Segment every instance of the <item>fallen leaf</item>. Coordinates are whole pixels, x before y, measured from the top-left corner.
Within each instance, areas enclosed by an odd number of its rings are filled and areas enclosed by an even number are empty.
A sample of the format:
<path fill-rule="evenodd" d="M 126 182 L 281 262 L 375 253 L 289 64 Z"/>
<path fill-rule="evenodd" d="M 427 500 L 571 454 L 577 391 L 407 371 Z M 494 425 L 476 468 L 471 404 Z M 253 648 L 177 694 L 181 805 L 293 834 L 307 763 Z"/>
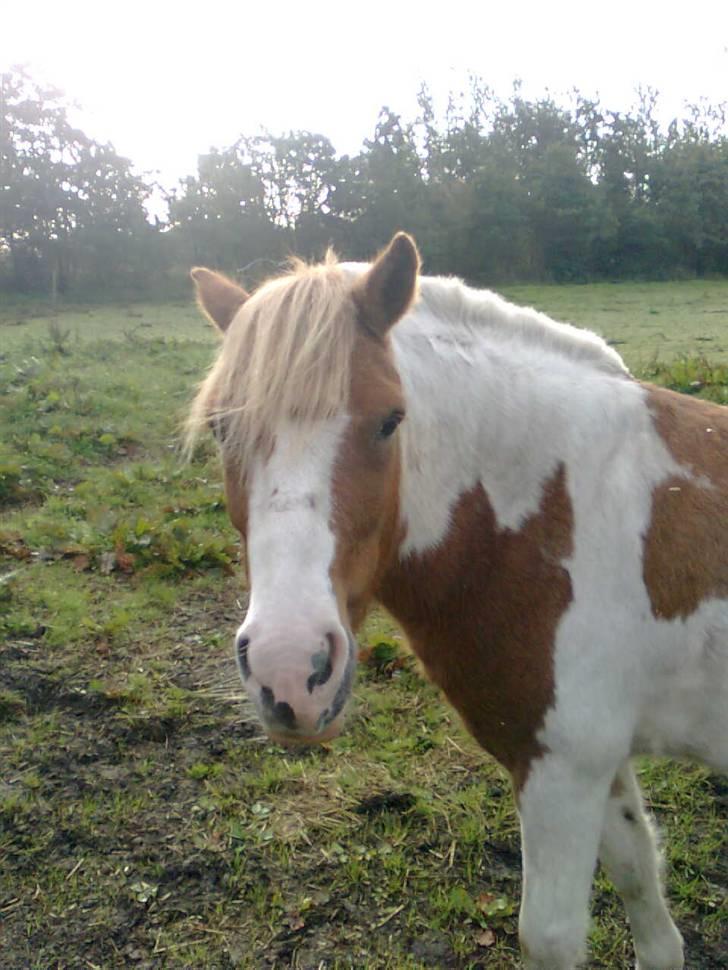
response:
<path fill-rule="evenodd" d="M 484 947 L 491 947 L 495 942 L 495 934 L 491 929 L 487 928 L 476 933 L 475 940 L 478 945 Z"/>
<path fill-rule="evenodd" d="M 19 560 L 26 560 L 31 558 L 31 551 L 20 536 L 11 535 L 7 535 L 0 538 L 0 552 Z"/>
<path fill-rule="evenodd" d="M 118 569 L 123 572 L 129 574 L 134 572 L 135 559 L 132 553 L 116 553 L 116 564 Z"/>
<path fill-rule="evenodd" d="M 159 886 L 148 883 L 142 880 L 140 880 L 130 885 L 131 891 L 139 902 L 146 903 L 153 899 L 157 895 Z"/>

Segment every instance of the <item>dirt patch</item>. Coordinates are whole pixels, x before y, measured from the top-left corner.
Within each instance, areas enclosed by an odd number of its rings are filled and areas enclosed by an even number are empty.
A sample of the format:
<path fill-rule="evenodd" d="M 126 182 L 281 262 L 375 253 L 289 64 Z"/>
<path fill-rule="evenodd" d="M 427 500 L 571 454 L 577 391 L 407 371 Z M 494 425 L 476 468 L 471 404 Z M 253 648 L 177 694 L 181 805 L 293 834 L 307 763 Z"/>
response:
<path fill-rule="evenodd" d="M 412 793 L 387 791 L 369 796 L 360 801 L 354 810 L 357 814 L 371 816 L 377 815 L 383 812 L 395 812 L 399 813 L 406 812 L 414 807 L 416 799 Z"/>

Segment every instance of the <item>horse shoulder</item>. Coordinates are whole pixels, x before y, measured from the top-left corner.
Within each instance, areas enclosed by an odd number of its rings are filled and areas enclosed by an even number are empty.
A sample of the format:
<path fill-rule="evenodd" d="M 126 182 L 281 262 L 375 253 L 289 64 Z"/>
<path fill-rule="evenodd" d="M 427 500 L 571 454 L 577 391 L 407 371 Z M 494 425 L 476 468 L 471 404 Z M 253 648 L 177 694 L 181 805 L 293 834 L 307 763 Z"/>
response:
<path fill-rule="evenodd" d="M 501 527 L 487 493 L 480 485 L 461 495 L 452 511 L 449 530 L 441 542 L 426 552 L 412 553 L 388 573 L 380 593 L 381 602 L 398 618 L 431 679 L 441 687 L 477 740 L 520 780 L 526 777 L 531 760 L 543 752 L 537 736 L 547 711 L 554 703 L 554 650 L 557 628 L 573 597 L 570 575 L 564 563 L 572 549 L 573 515 L 566 482 L 566 470 L 562 464 L 543 485 L 540 507 L 517 530 Z"/>

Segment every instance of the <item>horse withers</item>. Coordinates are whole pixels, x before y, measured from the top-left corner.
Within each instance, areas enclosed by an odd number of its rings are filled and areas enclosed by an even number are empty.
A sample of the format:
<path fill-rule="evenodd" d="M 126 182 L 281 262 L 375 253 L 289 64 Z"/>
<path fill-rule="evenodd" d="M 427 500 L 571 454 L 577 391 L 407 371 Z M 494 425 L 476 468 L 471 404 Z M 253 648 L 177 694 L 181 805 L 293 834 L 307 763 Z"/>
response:
<path fill-rule="evenodd" d="M 675 970 L 683 966 L 683 946 L 660 889 L 656 849 L 630 758 L 641 753 L 689 756 L 723 771 L 728 765 L 728 410 L 638 382 L 602 339 L 451 279 L 419 277 L 420 258 L 411 237 L 399 233 L 372 265 L 299 263 L 252 294 L 206 268 L 192 270 L 200 305 L 224 335 L 219 354 L 192 407 L 191 429 L 210 423 L 220 443 L 229 515 L 246 543 L 250 604 L 235 641 L 240 675 L 270 736 L 284 742 L 312 743 L 339 733 L 355 670 L 354 632 L 375 600 L 395 616 L 429 675 L 443 690 L 477 740 L 511 772 L 521 821 L 524 881 L 519 927 L 525 965 L 533 970 L 569 970 L 581 959 L 586 936 L 590 886 L 599 857 L 625 901 L 641 970 Z"/>

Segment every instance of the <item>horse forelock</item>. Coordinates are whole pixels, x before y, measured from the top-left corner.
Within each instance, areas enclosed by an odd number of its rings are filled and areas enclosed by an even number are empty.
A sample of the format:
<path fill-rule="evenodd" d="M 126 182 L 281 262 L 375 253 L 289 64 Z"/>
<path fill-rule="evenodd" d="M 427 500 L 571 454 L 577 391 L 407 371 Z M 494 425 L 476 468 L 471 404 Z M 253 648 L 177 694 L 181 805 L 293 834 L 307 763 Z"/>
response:
<path fill-rule="evenodd" d="M 356 308 L 350 296 L 351 279 L 341 268 L 331 252 L 323 263 L 313 266 L 294 260 L 291 272 L 263 284 L 239 310 L 222 343 L 216 359 L 193 403 L 188 424 L 188 445 L 194 442 L 200 427 L 216 419 L 225 427 L 221 442 L 224 453 L 244 470 L 249 464 L 254 450 L 286 420 L 294 417 L 302 426 L 340 414 L 347 404 L 351 379 L 352 354 L 357 334 Z"/>

